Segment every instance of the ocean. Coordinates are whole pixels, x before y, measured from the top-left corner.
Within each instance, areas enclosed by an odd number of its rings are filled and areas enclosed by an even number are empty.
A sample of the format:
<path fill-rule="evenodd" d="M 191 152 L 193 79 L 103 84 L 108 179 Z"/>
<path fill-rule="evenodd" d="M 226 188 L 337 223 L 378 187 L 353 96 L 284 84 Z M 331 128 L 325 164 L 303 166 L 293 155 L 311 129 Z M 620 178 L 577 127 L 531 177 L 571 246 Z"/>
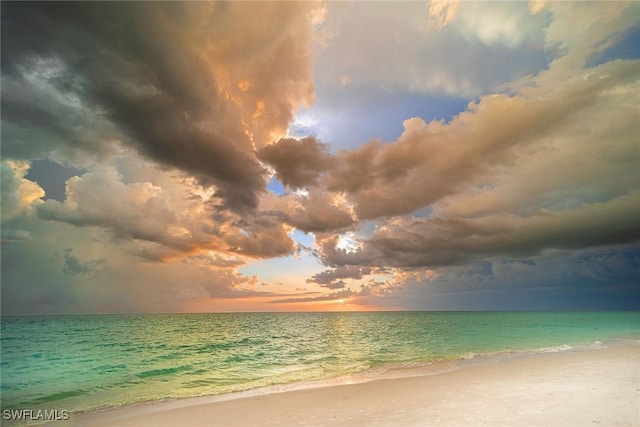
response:
<path fill-rule="evenodd" d="M 584 346 L 602 345 L 619 340 L 640 339 L 640 312 L 344 312 L 340 313 L 238 313 L 40 316 L 1 317 L 1 409 L 66 410 L 72 413 L 89 412 L 139 403 L 218 394 L 315 382 L 423 365 L 434 362 L 522 352 L 571 351 Z"/>

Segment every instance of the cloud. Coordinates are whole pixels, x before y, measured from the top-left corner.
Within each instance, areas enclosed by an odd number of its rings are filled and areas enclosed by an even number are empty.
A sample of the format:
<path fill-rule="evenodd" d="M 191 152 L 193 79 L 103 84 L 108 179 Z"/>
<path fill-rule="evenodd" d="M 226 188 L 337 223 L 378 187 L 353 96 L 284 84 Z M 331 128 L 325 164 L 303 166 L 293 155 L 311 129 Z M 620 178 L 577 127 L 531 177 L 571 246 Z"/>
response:
<path fill-rule="evenodd" d="M 265 145 L 273 135 L 284 133 L 297 104 L 310 102 L 313 96 L 310 61 L 313 12 L 319 5 L 306 3 L 253 4 L 245 3 L 109 3 L 56 5 L 29 3 L 3 4 L 3 116 L 9 133 L 3 132 L 3 142 L 8 138 L 12 153 L 19 155 L 18 141 L 39 132 L 38 142 L 50 134 L 62 144 L 99 155 L 105 146 L 122 144 L 133 147 L 148 158 L 196 177 L 203 185 L 214 185 L 228 207 L 241 211 L 257 207 L 257 194 L 265 188 L 264 171 L 253 153 L 254 146 Z M 97 125 L 111 131 L 95 139 L 85 133 L 87 121 L 95 119 Z M 43 155 L 45 151 L 35 146 L 31 153 Z M 53 107 L 63 104 L 60 115 Z M 20 95 L 26 87 L 27 98 Z M 63 111 L 74 113 L 68 117 Z"/>
<path fill-rule="evenodd" d="M 529 12 L 533 15 L 539 12 L 543 9 L 546 2 L 546 0 L 529 0 L 528 4 L 529 6 Z"/>
<path fill-rule="evenodd" d="M 443 219 L 439 218 L 426 219 L 400 218 L 389 221 L 375 232 L 371 238 L 363 242 L 362 249 L 349 252 L 337 248 L 337 239 L 328 239 L 323 242 L 321 253 L 327 265 L 358 265 L 408 267 L 454 265 L 485 257 L 502 256 L 514 257 L 533 256 L 550 249 L 579 249 L 602 246 L 637 243 L 640 235 L 640 229 L 635 219 L 640 213 L 640 191 L 635 190 L 627 195 L 616 198 L 604 203 L 586 204 L 571 210 L 554 212 L 543 211 L 526 217 L 505 213 L 476 219 L 460 218 Z"/>
<path fill-rule="evenodd" d="M 259 158 L 274 167 L 276 172 L 276 176 L 283 184 L 293 188 L 302 188 L 314 184 L 318 176 L 331 167 L 333 161 L 332 157 L 328 152 L 328 146 L 321 143 L 312 137 L 308 137 L 298 140 L 291 138 L 282 139 L 275 143 L 262 148 L 258 153 Z"/>
<path fill-rule="evenodd" d="M 43 158 L 50 158 L 62 163 L 71 162 L 80 166 L 87 166 L 95 163 L 97 159 L 110 157 L 117 154 L 119 150 L 118 141 L 121 135 L 103 116 L 100 110 L 93 107 L 74 92 L 78 84 L 68 81 L 72 72 L 59 58 L 28 57 L 21 64 L 7 63 L 10 59 L 5 57 L 6 51 L 12 51 L 13 41 L 6 41 L 3 51 L 2 96 L 2 157 L 26 161 Z M 11 39 L 3 25 L 2 38 Z M 15 70 L 6 70 L 15 65 Z"/>
<path fill-rule="evenodd" d="M 459 4 L 459 0 L 432 0 L 427 3 L 428 20 L 429 24 L 439 28 L 443 27 L 450 23 L 454 18 Z"/>
<path fill-rule="evenodd" d="M 2 231 L 1 240 L 2 244 L 17 243 L 15 242 L 26 241 L 33 239 L 32 238 L 31 232 L 27 230 L 15 229 L 11 229 L 3 226 Z"/>
<path fill-rule="evenodd" d="M 633 278 L 637 277 L 640 272 L 640 255 L 638 247 L 633 247 L 620 251 L 608 250 L 610 251 L 580 253 L 574 256 L 575 262 L 573 265 L 574 271 L 580 276 L 590 280 L 620 284 L 620 283 L 634 286 Z"/>
<path fill-rule="evenodd" d="M 334 301 L 355 296 L 358 294 L 348 289 L 344 289 L 335 292 L 315 297 L 307 297 L 291 298 L 279 299 L 268 301 L 272 304 L 283 303 L 298 303 L 311 302 L 330 301 Z"/>
<path fill-rule="evenodd" d="M 187 310 L 201 307 L 236 308 L 248 297 L 268 297 L 283 303 L 333 301 L 352 296 L 357 303 L 408 308 L 502 308 L 540 291 L 567 301 L 572 294 L 586 298 L 612 288 L 621 297 L 637 298 L 639 61 L 606 60 L 608 49 L 639 22 L 640 8 L 635 3 L 504 3 L 488 8 L 480 3 L 376 3 L 374 8 L 356 3 L 319 5 L 305 2 L 246 3 L 2 3 L 2 311 L 15 312 L 20 306 L 36 312 Z M 46 184 L 38 185 L 27 171 L 36 158 L 76 167 L 57 182 L 67 181 L 64 193 L 44 201 Z M 290 128 L 296 108 L 314 101 L 314 85 L 322 108 L 306 110 L 321 139 Z M 358 147 L 340 151 L 323 129 L 368 127 L 367 132 L 351 132 L 355 139 L 339 146 Z M 295 297 L 290 291 L 303 280 L 337 292 Z M 285 186 L 276 195 L 265 187 L 272 175 Z M 377 137 L 359 146 L 356 134 Z"/>
<path fill-rule="evenodd" d="M 601 135 L 606 116 L 615 117 L 620 129 L 620 146 L 609 147 L 611 161 L 604 162 L 602 167 L 612 168 L 621 162 L 613 160 L 613 156 L 634 156 L 633 142 L 634 124 L 632 103 L 637 100 L 635 89 L 640 68 L 636 62 L 617 61 L 591 69 L 587 79 L 585 74 L 576 76 L 551 93 L 543 86 L 528 89 L 526 95 L 494 95 L 482 97 L 449 122 L 436 121 L 426 124 L 420 117 L 404 121 L 405 131 L 396 142 L 385 144 L 371 142 L 351 151 L 342 150 L 330 159 L 309 138 L 304 145 L 294 145 L 307 156 L 302 163 L 280 161 L 275 165 L 277 176 L 287 180 L 299 175 L 297 185 L 317 186 L 332 192 L 345 194 L 359 220 L 402 215 L 436 203 L 443 198 L 457 193 L 480 180 L 492 180 L 496 173 L 522 163 L 525 169 L 531 161 L 544 163 L 547 156 L 540 150 L 552 144 L 565 155 L 553 166 L 572 169 L 570 151 L 576 148 L 569 136 L 570 132 L 584 133 L 582 138 L 603 146 L 602 140 L 589 136 L 588 128 Z M 550 187 L 558 185 L 552 173 L 542 178 L 546 183 L 543 191 L 549 194 Z M 632 183 L 620 173 L 620 184 L 627 185 L 617 194 L 624 194 Z M 601 156 L 588 145 L 583 151 L 584 155 Z M 319 164 L 323 167 L 310 167 Z"/>
<path fill-rule="evenodd" d="M 113 119 L 127 132 L 141 152 L 156 161 L 174 166 L 198 178 L 203 185 L 216 185 L 219 196 L 224 199 L 229 207 L 236 209 L 253 208 L 257 206 L 256 192 L 264 188 L 266 184 L 263 175 L 263 170 L 247 148 L 241 148 L 249 143 L 241 134 L 229 136 L 189 123 L 189 116 L 176 116 L 175 111 L 180 110 L 180 106 L 158 95 L 146 96 L 132 96 L 123 89 L 106 90 L 100 94 L 100 103 L 107 106 Z"/>
<path fill-rule="evenodd" d="M 355 223 L 350 205 L 338 194 L 322 190 L 315 187 L 305 193 L 290 193 L 280 196 L 269 193 L 262 195 L 260 207 L 262 216 L 270 217 L 275 221 L 291 226 L 306 233 L 327 232 L 346 229 Z"/>
<path fill-rule="evenodd" d="M 105 263 L 105 259 L 99 259 L 83 261 L 74 255 L 73 254 L 73 249 L 65 249 L 63 272 L 68 275 L 92 275 L 99 271 L 101 265 Z"/>
<path fill-rule="evenodd" d="M 636 83 L 628 82 L 600 91 L 591 104 L 571 113 L 571 117 L 531 145 L 518 147 L 508 166 L 490 169 L 479 173 L 475 179 L 476 184 L 463 187 L 441 199 L 433 205 L 433 215 L 444 217 L 477 217 L 508 211 L 524 215 L 540 209 L 561 210 L 572 208 L 584 203 L 602 202 L 625 194 L 637 188 L 638 177 L 636 165 L 640 159 L 635 135 L 638 131 L 636 122 L 637 110 L 634 106 L 638 101 Z M 606 72 L 595 72 L 586 78 L 608 78 Z"/>
<path fill-rule="evenodd" d="M 229 232 L 225 234 L 224 228 L 221 230 L 222 234 L 221 236 L 229 246 L 229 250 L 232 252 L 259 258 L 269 258 L 289 255 L 293 253 L 295 249 L 295 244 L 288 234 L 291 230 L 269 215 L 262 215 L 256 219 L 242 220 L 239 225 L 245 225 L 237 231 L 228 230 Z"/>
<path fill-rule="evenodd" d="M 293 252 L 294 245 L 285 226 L 262 214 L 243 217 L 218 211 L 215 204 L 215 197 L 202 194 L 202 188 L 193 183 L 166 179 L 163 172 L 150 172 L 148 178 L 161 182 L 163 186 L 154 185 L 151 181 L 124 183 L 122 174 L 112 168 L 100 167 L 83 175 L 70 178 L 67 182 L 64 203 L 49 199 L 38 207 L 38 217 L 45 220 L 58 221 L 80 227 L 98 227 L 108 230 L 121 244 L 124 250 L 148 260 L 162 261 L 172 257 L 182 257 L 208 251 L 237 254 L 260 258 L 287 255 Z"/>
<path fill-rule="evenodd" d="M 316 274 L 309 279 L 307 279 L 307 283 L 316 283 L 323 287 L 326 287 L 330 289 L 342 289 L 347 285 L 342 279 L 362 279 L 362 277 L 368 275 L 372 272 L 371 268 L 366 267 L 348 266 L 339 266 L 338 268 L 331 270 L 326 270 L 317 274 Z"/>
<path fill-rule="evenodd" d="M 556 59 L 550 68 L 548 79 L 568 77 L 574 70 L 584 67 L 588 60 L 604 51 L 615 44 L 630 29 L 637 28 L 637 24 L 640 17 L 640 6 L 634 2 L 618 2 L 573 4 L 569 2 L 545 2 L 539 9 L 551 13 L 552 17 L 545 31 L 545 41 L 547 45 L 558 45 L 562 50 L 563 54 Z"/>
<path fill-rule="evenodd" d="M 189 257 L 170 257 L 159 263 L 140 262 L 139 256 L 131 256 L 131 248 L 141 241 L 116 241 L 106 238 L 103 230 L 96 227 L 81 228 L 61 222 L 42 221 L 32 215 L 22 226 L 29 229 L 34 238 L 2 243 L 2 312 L 8 314 L 25 313 L 136 312 L 189 311 L 193 300 L 226 299 L 231 308 L 234 299 L 272 295 L 258 290 L 256 277 L 241 274 L 237 270 L 238 263 L 244 263 L 241 257 L 227 256 L 223 253 L 209 254 L 206 250 Z"/>
<path fill-rule="evenodd" d="M 534 259 L 529 258 L 517 259 L 512 258 L 480 260 L 465 264 L 427 269 L 396 270 L 392 278 L 380 287 L 384 294 L 362 299 L 365 303 L 387 305 L 391 303 L 414 309 L 439 310 L 444 306 L 457 310 L 469 310 L 480 306 L 486 309 L 500 309 L 504 307 L 517 307 L 521 309 L 624 309 L 637 310 L 640 295 L 634 279 L 639 270 L 638 245 L 605 249 L 600 248 L 572 251 L 551 251 Z"/>
<path fill-rule="evenodd" d="M 1 169 L 2 177 L 1 181 L 2 187 L 2 217 L 4 221 L 19 215 L 30 213 L 34 207 L 40 204 L 45 194 L 44 190 L 36 183 L 25 178 L 30 165 L 26 162 L 7 160 L 3 160 Z"/>
<path fill-rule="evenodd" d="M 379 3 L 374 7 L 356 2 L 343 5 L 329 4 L 328 17 L 321 29 L 327 41 L 319 52 L 317 64 L 317 84 L 318 92 L 346 103 L 362 102 L 357 105 L 367 109 L 370 98 L 367 94 L 377 90 L 392 92 L 401 90 L 426 94 L 473 97 L 492 92 L 503 83 L 528 74 L 534 74 L 546 68 L 550 56 L 555 56 L 555 44 L 545 44 L 545 30 L 549 20 L 545 13 L 530 15 L 526 3 L 504 2 L 488 7 L 470 2 L 434 1 L 427 4 L 420 2 L 392 3 Z M 343 75 L 350 75 L 350 84 L 346 87 L 339 85 Z M 372 65 L 383 63 L 384 67 Z"/>
<path fill-rule="evenodd" d="M 111 168 L 99 168 L 80 177 L 76 176 L 67 180 L 65 201 L 61 202 L 51 199 L 44 202 L 38 209 L 38 215 L 41 219 L 61 221 L 78 226 L 102 226 L 110 229 L 116 237 L 138 239 L 178 246 L 180 239 L 178 235 L 173 243 L 168 241 L 169 237 L 167 231 L 169 225 L 176 222 L 177 213 L 171 207 L 162 189 L 148 182 L 123 184 L 117 171 Z"/>
<path fill-rule="evenodd" d="M 329 193 L 314 189 L 310 192 L 308 197 L 304 197 L 298 206 L 293 209 L 287 219 L 290 224 L 299 229 L 306 232 L 318 232 L 339 230 L 352 225 L 354 221 L 351 215 L 347 210 L 348 206 L 337 207 L 336 203 L 340 204 L 339 198 Z"/>
<path fill-rule="evenodd" d="M 538 16 L 534 16 L 525 2 L 505 2 L 496 7 L 490 7 L 477 3 L 466 3 L 461 7 L 456 7 L 454 15 L 448 12 L 450 29 L 454 30 L 471 42 L 479 42 L 486 46 L 505 46 L 511 49 L 519 48 L 529 45 L 541 47 L 544 45 L 544 34 L 550 19 L 542 13 Z M 553 52 L 554 44 L 546 44 L 547 51 Z"/>

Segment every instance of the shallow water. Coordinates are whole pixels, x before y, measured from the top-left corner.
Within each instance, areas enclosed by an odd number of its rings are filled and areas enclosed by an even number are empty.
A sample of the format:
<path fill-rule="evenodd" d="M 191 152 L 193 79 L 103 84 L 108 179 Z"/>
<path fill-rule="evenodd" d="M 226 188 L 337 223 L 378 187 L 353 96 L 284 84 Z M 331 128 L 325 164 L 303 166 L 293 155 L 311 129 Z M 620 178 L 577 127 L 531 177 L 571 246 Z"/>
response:
<path fill-rule="evenodd" d="M 437 360 L 462 359 L 484 354 L 533 350 L 560 351 L 576 346 L 625 338 L 640 339 L 640 312 L 369 312 L 365 313 L 262 313 L 111 315 L 2 317 L 1 408 L 65 409 L 75 412 L 174 398 L 219 394 L 281 384 L 315 381 L 339 377 L 386 366 L 410 366 Z"/>

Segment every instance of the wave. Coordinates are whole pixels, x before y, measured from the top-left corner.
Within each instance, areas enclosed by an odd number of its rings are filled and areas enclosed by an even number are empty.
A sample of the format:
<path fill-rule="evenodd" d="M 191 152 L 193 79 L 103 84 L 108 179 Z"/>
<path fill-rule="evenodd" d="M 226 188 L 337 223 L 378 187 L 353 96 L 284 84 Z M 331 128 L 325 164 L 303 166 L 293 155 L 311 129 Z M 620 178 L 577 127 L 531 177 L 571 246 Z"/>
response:
<path fill-rule="evenodd" d="M 139 378 L 146 378 L 158 376 L 168 375 L 180 372 L 181 371 L 189 370 L 193 367 L 190 365 L 184 365 L 182 366 L 167 368 L 154 369 L 141 372 L 136 375 Z"/>
<path fill-rule="evenodd" d="M 609 344 L 626 337 L 638 341 L 639 316 L 603 314 L 596 318 L 582 314 L 560 314 L 450 313 L 402 313 L 363 315 L 302 315 L 282 314 L 155 317 L 150 321 L 148 316 L 113 318 L 74 318 L 74 324 L 64 328 L 53 322 L 46 322 L 36 330 L 26 322 L 3 323 L 2 398 L 5 407 L 63 404 L 73 411 L 118 407 L 152 401 L 223 395 L 244 390 L 270 391 L 360 382 L 400 376 L 435 375 L 470 364 L 496 361 L 533 354 L 549 354 L 603 347 L 598 338 Z M 93 324 L 100 326 L 101 333 L 83 333 Z M 69 329 L 75 331 L 72 339 L 68 335 Z M 14 336 L 21 340 L 5 340 Z"/>

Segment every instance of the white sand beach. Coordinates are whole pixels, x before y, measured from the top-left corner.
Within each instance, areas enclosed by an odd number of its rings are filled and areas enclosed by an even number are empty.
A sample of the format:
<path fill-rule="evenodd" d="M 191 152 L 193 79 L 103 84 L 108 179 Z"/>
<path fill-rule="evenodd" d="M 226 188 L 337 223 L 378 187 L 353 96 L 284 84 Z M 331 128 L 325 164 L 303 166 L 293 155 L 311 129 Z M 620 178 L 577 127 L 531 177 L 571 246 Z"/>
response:
<path fill-rule="evenodd" d="M 438 364 L 425 368 L 387 374 L 387 378 L 353 384 L 344 384 L 249 396 L 243 394 L 189 399 L 143 405 L 97 413 L 72 416 L 70 420 L 54 425 L 77 426 L 297 426 L 554 426 L 640 426 L 640 343 L 636 342 L 578 351 L 540 353 L 510 358 L 485 358 L 478 360 Z"/>

